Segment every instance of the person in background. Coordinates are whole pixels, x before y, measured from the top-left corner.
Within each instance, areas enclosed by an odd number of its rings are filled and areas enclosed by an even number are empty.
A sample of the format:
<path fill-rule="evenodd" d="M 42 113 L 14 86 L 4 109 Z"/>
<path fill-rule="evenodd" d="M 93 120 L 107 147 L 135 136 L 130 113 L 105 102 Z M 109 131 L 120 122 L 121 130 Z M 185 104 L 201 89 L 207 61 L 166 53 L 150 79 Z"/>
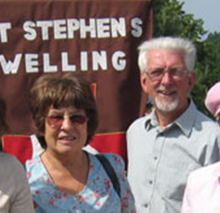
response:
<path fill-rule="evenodd" d="M 30 107 L 36 128 L 36 134 L 41 144 L 44 149 L 43 153 L 26 162 L 26 168 L 29 182 L 35 206 L 36 213 L 76 213 L 74 212 L 83 213 L 113 213 L 117 212 L 126 213 L 135 213 L 134 200 L 124 172 L 124 163 L 121 157 L 115 154 L 103 154 L 113 167 L 120 185 L 121 192 L 119 196 L 114 188 L 113 184 L 97 157 L 84 151 L 83 147 L 89 143 L 94 134 L 98 124 L 98 114 L 96 104 L 89 84 L 82 76 L 75 73 L 69 73 L 62 75 L 44 75 L 37 79 L 30 92 Z"/>
<path fill-rule="evenodd" d="M 215 85 L 211 87 L 208 92 L 205 100 L 205 105 L 206 107 L 209 111 L 216 119 L 220 127 L 220 94 L 219 96 L 220 88 L 220 82 L 219 82 L 215 84 L 213 84 Z"/>
<path fill-rule="evenodd" d="M 218 162 L 203 168 L 197 170 L 190 173 L 187 183 L 183 201 L 182 209 L 181 213 L 220 213 L 220 204 L 219 200 L 220 194 L 220 162 Z M 215 116 L 220 126 L 219 120 L 220 116 L 220 82 L 219 82 L 212 86 L 208 92 L 205 100 L 205 104 L 207 108 L 213 116 Z M 218 147 L 215 148 L 218 149 Z"/>
<path fill-rule="evenodd" d="M 23 167 L 20 163 L 14 156 L 1 152 L 0 153 L 0 213 L 34 213 L 33 204 L 30 191 L 25 173 L 25 171 Z M 5 120 L 5 116 L 6 108 L 5 104 L 2 98 L 0 98 L 0 129 L 1 137 L 8 129 L 7 124 Z"/>
<path fill-rule="evenodd" d="M 152 100 L 150 96 L 148 96 L 146 105 L 145 110 L 145 115 L 149 115 L 153 109 L 153 105 Z"/>
<path fill-rule="evenodd" d="M 138 119 L 131 124 L 127 132 L 128 164 L 128 178 L 135 200 L 137 211 L 139 213 L 178 213 L 181 211 L 182 201 L 187 180 L 188 174 L 195 169 L 217 162 L 220 158 L 220 132 L 217 124 L 197 109 L 192 99 L 187 97 L 194 85 L 196 80 L 196 74 L 194 69 L 196 54 L 196 49 L 192 42 L 186 39 L 178 37 L 159 37 L 142 43 L 139 47 L 139 54 L 138 61 L 141 74 L 140 79 L 142 88 L 144 92 L 148 92 L 153 102 L 153 109 L 150 115 Z"/>

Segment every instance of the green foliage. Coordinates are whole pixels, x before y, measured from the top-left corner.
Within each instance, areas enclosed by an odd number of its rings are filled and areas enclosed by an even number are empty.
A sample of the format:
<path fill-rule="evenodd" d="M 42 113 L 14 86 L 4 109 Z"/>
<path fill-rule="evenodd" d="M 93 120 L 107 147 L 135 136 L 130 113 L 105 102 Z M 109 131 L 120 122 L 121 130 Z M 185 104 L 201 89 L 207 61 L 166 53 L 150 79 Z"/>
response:
<path fill-rule="evenodd" d="M 202 37 L 206 32 L 203 27 L 203 22 L 201 19 L 195 20 L 193 14 L 186 14 L 184 10 L 182 9 L 183 3 L 180 3 L 176 0 L 168 1 L 170 0 L 153 0 L 154 16 L 154 36 L 162 36 L 160 35 L 166 36 L 168 35 L 185 37 L 190 39 L 194 42 L 202 38 Z"/>
<path fill-rule="evenodd" d="M 215 83 L 220 80 L 220 33 L 208 33 L 208 31 L 204 29 L 203 24 L 203 20 L 199 19 L 195 19 L 193 14 L 187 14 L 183 9 L 183 3 L 181 3 L 176 0 L 153 0 L 154 16 L 154 25 L 153 29 L 154 33 L 154 37 L 163 36 L 179 36 L 187 38 L 194 42 L 197 48 L 197 61 L 196 65 L 195 70 L 197 74 L 197 82 L 193 90 L 190 95 L 194 100 L 198 108 L 210 116 L 210 115 L 204 105 L 205 96 L 209 88 Z M 208 34 L 207 38 L 204 41 L 204 37 Z"/>

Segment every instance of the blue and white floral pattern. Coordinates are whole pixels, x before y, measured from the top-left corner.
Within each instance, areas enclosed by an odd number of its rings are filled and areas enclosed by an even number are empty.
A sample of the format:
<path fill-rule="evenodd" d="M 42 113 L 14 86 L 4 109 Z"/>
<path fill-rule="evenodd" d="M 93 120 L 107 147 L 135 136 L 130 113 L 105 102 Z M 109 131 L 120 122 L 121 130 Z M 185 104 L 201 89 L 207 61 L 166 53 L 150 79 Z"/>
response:
<path fill-rule="evenodd" d="M 124 170 L 124 162 L 120 156 L 113 154 L 104 154 L 114 168 L 119 180 L 121 189 L 121 199 L 114 189 L 111 181 L 99 161 L 94 155 L 88 154 L 90 161 L 90 168 L 86 186 L 81 192 L 76 195 L 66 193 L 59 190 L 54 184 L 44 165 L 41 160 L 40 156 L 38 156 L 33 159 L 26 162 L 27 175 L 33 197 L 36 213 L 135 213 L 134 201 Z"/>

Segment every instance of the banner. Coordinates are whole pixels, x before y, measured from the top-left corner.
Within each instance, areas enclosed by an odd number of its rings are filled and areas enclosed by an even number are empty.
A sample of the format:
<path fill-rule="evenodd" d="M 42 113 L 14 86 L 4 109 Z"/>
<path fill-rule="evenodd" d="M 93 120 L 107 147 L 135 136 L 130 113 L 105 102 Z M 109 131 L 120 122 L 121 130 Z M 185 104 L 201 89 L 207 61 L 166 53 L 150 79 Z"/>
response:
<path fill-rule="evenodd" d="M 140 43 L 152 36 L 152 21 L 151 0 L 81 0 L 77 1 L 61 0 L 15 0 L 0 0 L 0 95 L 5 102 L 7 107 L 6 118 L 12 134 L 30 135 L 34 133 L 33 124 L 28 106 L 28 93 L 35 80 L 41 75 L 51 73 L 81 72 L 92 84 L 98 106 L 100 122 L 96 137 L 90 144 L 100 152 L 114 152 L 126 157 L 125 131 L 132 122 L 143 113 L 146 101 L 142 96 L 139 80 L 139 70 L 137 66 L 137 48 Z"/>

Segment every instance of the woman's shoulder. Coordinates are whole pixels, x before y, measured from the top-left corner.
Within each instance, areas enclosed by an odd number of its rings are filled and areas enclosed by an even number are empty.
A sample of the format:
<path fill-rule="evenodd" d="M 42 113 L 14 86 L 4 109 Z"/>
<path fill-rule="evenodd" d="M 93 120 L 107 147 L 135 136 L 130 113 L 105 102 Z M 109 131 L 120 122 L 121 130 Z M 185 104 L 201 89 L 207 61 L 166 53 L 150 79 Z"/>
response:
<path fill-rule="evenodd" d="M 39 166 L 41 162 L 40 156 L 38 155 L 34 157 L 35 158 L 30 159 L 25 162 L 25 167 L 27 171 L 33 170 L 34 169 L 38 167 L 39 167 Z"/>
<path fill-rule="evenodd" d="M 11 182 L 9 181 L 15 182 L 15 180 L 19 180 L 22 176 L 22 179 L 25 175 L 25 171 L 23 166 L 19 161 L 17 158 L 12 155 L 4 153 L 0 153 L 0 171 L 1 181 L 4 181 L 2 180 L 7 179 L 7 182 Z"/>
<path fill-rule="evenodd" d="M 39 179 L 43 180 L 44 178 L 45 180 L 49 177 L 46 175 L 48 175 L 47 171 L 44 166 L 41 160 L 41 158 L 39 155 L 35 157 L 27 161 L 26 161 L 25 165 L 27 178 L 30 185 L 35 184 L 33 183 L 37 184 L 39 183 L 38 181 Z"/>
<path fill-rule="evenodd" d="M 5 153 L 0 152 L 0 168 L 8 168 L 12 169 L 16 167 L 22 167 L 22 165 L 15 156 Z"/>
<path fill-rule="evenodd" d="M 120 155 L 112 153 L 101 153 L 97 155 L 101 155 L 105 157 L 111 165 L 116 171 L 118 174 L 118 172 L 122 172 L 125 168 L 125 164 L 123 159 Z M 92 155 L 95 157 L 96 157 L 96 155 Z"/>

